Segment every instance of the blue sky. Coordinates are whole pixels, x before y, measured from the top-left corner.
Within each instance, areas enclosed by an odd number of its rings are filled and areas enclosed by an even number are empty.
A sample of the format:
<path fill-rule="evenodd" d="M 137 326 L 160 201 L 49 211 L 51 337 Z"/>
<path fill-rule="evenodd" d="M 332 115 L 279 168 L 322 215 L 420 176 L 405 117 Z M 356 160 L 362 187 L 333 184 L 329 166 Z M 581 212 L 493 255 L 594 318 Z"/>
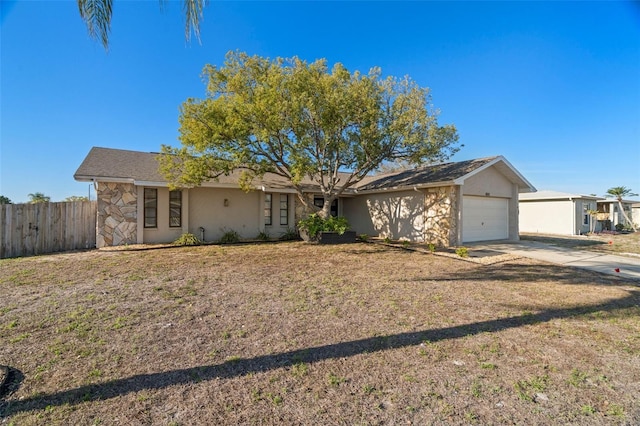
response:
<path fill-rule="evenodd" d="M 640 193 L 640 3 L 627 2 L 227 2 L 213 0 L 205 10 L 200 41 L 185 42 L 181 3 L 169 1 L 161 12 L 158 1 L 115 1 L 109 53 L 89 38 L 74 1 L 2 1 L 1 31 L 0 154 L 0 193 L 15 202 L 28 201 L 28 193 L 43 192 L 56 202 L 72 195 L 88 195 L 89 185 L 73 181 L 73 174 L 92 146 L 159 152 L 162 143 L 177 146 L 179 106 L 189 97 L 204 97 L 205 88 L 200 76 L 205 63 L 220 65 L 229 49 L 274 58 L 296 56 L 310 61 L 325 57 L 330 65 L 340 61 L 351 71 L 380 66 L 384 75 L 408 76 L 430 89 L 442 123 L 454 123 L 465 146 L 452 160 L 459 160 L 503 154 L 536 188 L 601 195 L 610 187 L 624 185 Z"/>

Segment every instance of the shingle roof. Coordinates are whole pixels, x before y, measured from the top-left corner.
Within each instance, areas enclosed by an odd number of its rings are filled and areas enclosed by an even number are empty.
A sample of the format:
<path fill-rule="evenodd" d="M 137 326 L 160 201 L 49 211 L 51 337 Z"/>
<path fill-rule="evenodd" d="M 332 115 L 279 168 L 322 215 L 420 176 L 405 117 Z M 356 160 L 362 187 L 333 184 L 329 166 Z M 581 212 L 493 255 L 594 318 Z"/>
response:
<path fill-rule="evenodd" d="M 78 180 L 97 178 L 131 179 L 143 181 L 160 182 L 165 181 L 164 177 L 158 171 L 157 153 L 153 153 L 96 147 L 93 147 L 79 167 L 73 177 Z"/>
<path fill-rule="evenodd" d="M 451 182 L 464 176 L 499 157 L 489 157 L 458 162 L 453 162 L 420 167 L 386 175 L 376 178 L 366 184 L 359 187 L 358 190 L 371 190 L 394 187 L 402 187 L 444 182 Z"/>
<path fill-rule="evenodd" d="M 451 184 L 490 163 L 501 167 L 502 171 L 507 173 L 510 179 L 526 190 L 535 190 L 532 186 L 514 169 L 501 157 L 496 156 L 478 159 L 425 166 L 414 169 L 374 176 L 368 176 L 352 189 L 359 191 L 372 191 L 395 188 L 410 187 L 420 185 Z M 144 152 L 97 147 L 93 147 L 79 167 L 74 175 L 75 179 L 81 181 L 99 180 L 104 181 L 121 181 L 142 182 L 162 184 L 167 181 L 158 171 L 157 153 Z M 267 173 L 256 185 L 270 188 L 291 189 L 291 185 L 286 179 L 274 174 Z M 223 175 L 216 180 L 214 184 L 233 185 L 238 185 L 239 173 L 233 173 L 227 176 Z M 305 179 L 301 184 L 307 190 L 318 190 L 318 185 L 309 179 Z"/>

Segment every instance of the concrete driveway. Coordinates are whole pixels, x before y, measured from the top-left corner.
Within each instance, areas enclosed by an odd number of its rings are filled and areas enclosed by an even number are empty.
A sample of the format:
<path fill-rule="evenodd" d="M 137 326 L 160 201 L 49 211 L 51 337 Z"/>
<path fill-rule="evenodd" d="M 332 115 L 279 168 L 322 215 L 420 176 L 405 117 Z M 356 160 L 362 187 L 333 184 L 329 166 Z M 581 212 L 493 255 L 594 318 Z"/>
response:
<path fill-rule="evenodd" d="M 566 266 L 576 267 L 640 281 L 640 257 L 637 258 L 597 253 L 584 250 L 575 250 L 534 241 L 521 241 L 517 242 L 504 242 L 469 244 L 468 247 L 473 250 L 484 249 L 504 252 Z"/>

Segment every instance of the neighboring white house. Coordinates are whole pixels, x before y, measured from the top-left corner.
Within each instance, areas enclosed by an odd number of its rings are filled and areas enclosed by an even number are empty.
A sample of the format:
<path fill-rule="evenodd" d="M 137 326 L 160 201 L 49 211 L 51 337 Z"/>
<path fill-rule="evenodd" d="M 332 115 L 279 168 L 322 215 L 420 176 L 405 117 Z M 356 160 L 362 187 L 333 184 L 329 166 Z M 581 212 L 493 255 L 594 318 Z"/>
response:
<path fill-rule="evenodd" d="M 571 235 L 581 235 L 590 232 L 593 218 L 587 211 L 597 209 L 597 203 L 604 199 L 600 197 L 544 190 L 536 192 L 519 194 L 519 219 L 520 231 L 526 233 L 537 233 Z M 601 230 L 596 227 L 595 231 Z"/>
<path fill-rule="evenodd" d="M 625 225 L 626 221 L 622 212 L 620 211 L 618 202 L 614 199 L 603 199 L 597 201 L 598 218 L 600 229 L 605 230 L 616 230 L 616 225 L 620 224 Z M 640 206 L 639 202 L 628 200 L 622 200 L 621 204 L 628 218 L 636 223 L 640 223 L 640 212 L 638 208 L 633 208 L 634 205 Z"/>
<path fill-rule="evenodd" d="M 640 202 L 635 202 L 631 205 L 632 215 L 632 219 L 636 227 L 640 226 Z"/>

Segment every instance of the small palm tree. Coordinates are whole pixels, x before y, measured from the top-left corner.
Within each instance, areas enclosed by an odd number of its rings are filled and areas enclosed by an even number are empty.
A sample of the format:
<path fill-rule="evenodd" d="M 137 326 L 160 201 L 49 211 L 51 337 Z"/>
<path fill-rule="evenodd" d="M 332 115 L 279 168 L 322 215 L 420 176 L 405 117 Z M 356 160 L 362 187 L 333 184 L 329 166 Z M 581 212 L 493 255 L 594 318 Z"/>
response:
<path fill-rule="evenodd" d="M 597 210 L 589 209 L 591 210 L 587 210 L 587 214 L 591 217 L 590 224 L 590 233 L 594 234 L 597 223 L 597 218 L 598 212 Z"/>
<path fill-rule="evenodd" d="M 638 193 L 633 193 L 631 189 L 624 186 L 618 187 L 613 187 L 607 190 L 606 197 L 612 197 L 617 200 L 618 206 L 623 215 L 625 219 L 630 225 L 634 231 L 637 231 L 635 225 L 629 218 L 623 208 L 622 203 L 623 198 L 627 197 L 638 196 Z"/>
<path fill-rule="evenodd" d="M 112 12 L 113 0 L 77 0 L 80 15 L 87 27 L 90 36 L 95 39 L 99 39 L 103 45 L 105 49 L 108 49 Z M 200 22 L 202 18 L 204 8 L 207 4 L 209 0 L 182 0 L 186 23 L 185 28 L 185 37 L 189 41 L 192 31 L 195 35 L 200 40 Z M 161 8 L 162 8 L 166 0 L 159 0 Z"/>
<path fill-rule="evenodd" d="M 73 195 L 75 196 L 70 196 L 65 198 L 64 201 L 67 202 L 83 201 L 87 201 L 90 199 L 86 196 L 77 196 Z"/>
<path fill-rule="evenodd" d="M 41 192 L 37 192 L 32 194 L 28 194 L 29 199 L 30 197 L 29 203 L 45 203 L 50 202 L 50 197 L 45 195 Z"/>

